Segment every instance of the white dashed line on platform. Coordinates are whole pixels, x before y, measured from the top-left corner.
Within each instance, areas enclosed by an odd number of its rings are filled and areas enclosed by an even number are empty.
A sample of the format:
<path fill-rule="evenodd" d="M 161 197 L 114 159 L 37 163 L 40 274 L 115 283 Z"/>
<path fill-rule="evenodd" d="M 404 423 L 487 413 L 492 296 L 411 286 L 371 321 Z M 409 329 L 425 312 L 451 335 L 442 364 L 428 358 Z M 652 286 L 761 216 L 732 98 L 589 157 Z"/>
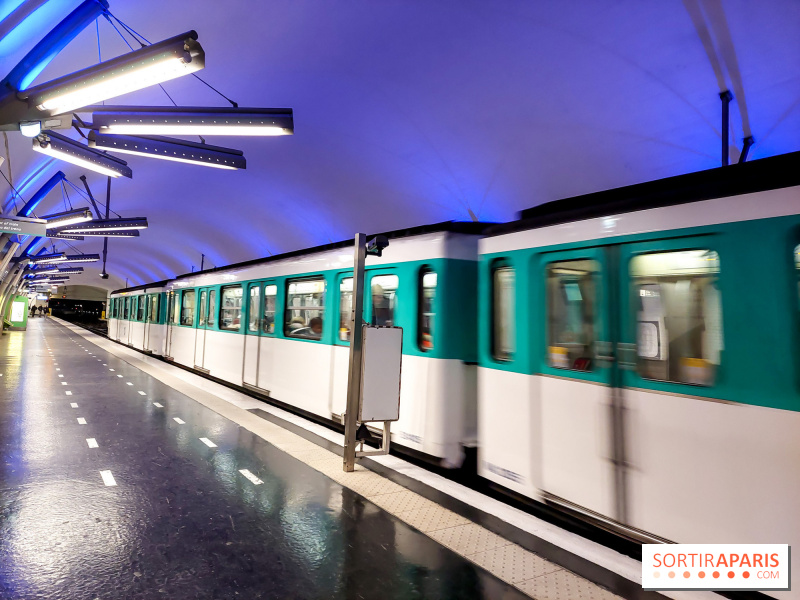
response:
<path fill-rule="evenodd" d="M 185 421 L 177 417 L 174 417 L 173 420 L 177 423 L 183 425 L 181 424 L 185 424 Z"/>
<path fill-rule="evenodd" d="M 207 438 L 203 437 L 198 439 L 210 448 L 214 448 L 218 446 L 213 442 Z"/>
<path fill-rule="evenodd" d="M 116 369 L 110 368 L 109 367 L 109 371 L 114 372 L 115 370 Z"/>
<path fill-rule="evenodd" d="M 80 406 L 76 403 L 72 403 L 70 404 L 71 408 L 77 408 Z"/>
<path fill-rule="evenodd" d="M 68 396 L 71 396 L 72 394 L 72 392 L 68 390 L 66 392 L 65 390 L 65 394 Z"/>
<path fill-rule="evenodd" d="M 158 408 L 163 408 L 163 405 L 157 402 L 154 402 L 153 405 Z"/>
<path fill-rule="evenodd" d="M 117 377 L 122 378 L 123 376 L 124 375 L 118 374 Z"/>
<path fill-rule="evenodd" d="M 88 424 L 85 418 L 81 417 L 77 418 L 77 419 L 78 424 L 84 425 Z"/>
<path fill-rule="evenodd" d="M 87 438 L 86 440 L 89 448 L 97 448 L 99 447 L 97 442 L 95 438 Z"/>
<path fill-rule="evenodd" d="M 134 384 L 131 382 L 126 382 L 127 385 L 131 386 Z"/>
<path fill-rule="evenodd" d="M 101 476 L 105 485 L 108 486 L 117 486 L 116 482 L 110 470 L 100 471 Z"/>
<path fill-rule="evenodd" d="M 264 482 L 258 478 L 247 469 L 243 469 L 238 471 L 255 485 L 259 485 Z"/>
<path fill-rule="evenodd" d="M 68 382 L 63 381 L 62 380 L 61 385 L 68 385 Z"/>
<path fill-rule="evenodd" d="M 141 391 L 138 391 L 139 394 L 143 396 L 144 396 L 148 395 L 143 391 L 139 390 Z"/>
<path fill-rule="evenodd" d="M 62 374 L 58 374 L 59 379 L 60 378 L 62 378 L 65 376 Z"/>
<path fill-rule="evenodd" d="M 54 369 L 57 371 L 58 371 L 62 370 L 59 368 Z"/>

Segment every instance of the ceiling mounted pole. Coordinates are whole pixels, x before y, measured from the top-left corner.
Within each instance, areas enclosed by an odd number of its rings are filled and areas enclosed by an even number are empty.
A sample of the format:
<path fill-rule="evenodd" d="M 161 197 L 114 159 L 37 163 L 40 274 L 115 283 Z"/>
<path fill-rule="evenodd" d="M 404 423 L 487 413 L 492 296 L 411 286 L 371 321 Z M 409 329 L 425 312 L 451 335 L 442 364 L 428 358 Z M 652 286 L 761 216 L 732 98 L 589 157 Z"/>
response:
<path fill-rule="evenodd" d="M 750 149 L 753 145 L 755 141 L 753 136 L 749 136 L 743 139 L 743 148 L 738 163 L 744 163 L 746 160 Z"/>
<path fill-rule="evenodd" d="M 97 215 L 97 219 L 102 219 L 98 206 L 88 185 L 88 183 L 85 175 L 81 175 L 80 178 L 84 185 L 92 205 Z"/>
<path fill-rule="evenodd" d="M 103 266 L 101 276 L 107 278 L 108 276 L 106 270 L 107 253 L 108 245 L 108 238 L 107 236 L 104 237 L 103 252 Z M 111 179 L 110 175 L 107 179 L 107 187 L 106 210 L 106 220 L 108 220 L 110 216 L 110 203 L 111 183 Z"/>
<path fill-rule="evenodd" d="M 729 106 L 733 96 L 730 91 L 727 90 L 719 94 L 722 104 L 722 166 L 726 166 L 729 165 Z"/>

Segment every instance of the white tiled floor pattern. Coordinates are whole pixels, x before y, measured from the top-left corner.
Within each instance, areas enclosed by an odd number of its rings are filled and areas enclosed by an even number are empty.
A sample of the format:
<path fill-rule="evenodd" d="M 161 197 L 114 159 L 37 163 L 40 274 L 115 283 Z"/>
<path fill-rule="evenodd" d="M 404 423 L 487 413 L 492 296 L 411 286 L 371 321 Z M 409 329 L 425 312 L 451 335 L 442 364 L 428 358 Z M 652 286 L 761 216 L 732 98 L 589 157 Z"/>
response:
<path fill-rule="evenodd" d="M 272 423 L 268 423 L 265 439 L 280 449 L 368 499 L 373 503 L 457 553 L 463 556 L 537 600 L 611 600 L 619 597 L 604 589 L 540 557 L 412 491 L 358 465 L 353 473 L 343 473 L 341 457 Z"/>
<path fill-rule="evenodd" d="M 249 429 L 273 445 L 368 499 L 373 503 L 457 553 L 465 557 L 526 594 L 538 600 L 612 600 L 620 597 L 540 557 L 445 508 L 359 465 L 354 473 L 343 473 L 341 457 L 277 425 L 246 412 L 238 418 L 227 417 L 242 425 L 242 420 L 254 420 Z M 230 410 L 218 407 L 217 412 L 226 415 Z"/>

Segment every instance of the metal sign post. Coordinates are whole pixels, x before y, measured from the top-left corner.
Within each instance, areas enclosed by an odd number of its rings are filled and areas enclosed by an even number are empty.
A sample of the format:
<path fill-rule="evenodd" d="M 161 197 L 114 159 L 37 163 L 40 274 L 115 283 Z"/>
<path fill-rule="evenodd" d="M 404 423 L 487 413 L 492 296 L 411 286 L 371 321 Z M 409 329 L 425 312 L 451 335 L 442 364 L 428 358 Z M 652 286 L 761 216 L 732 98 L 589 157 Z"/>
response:
<path fill-rule="evenodd" d="M 354 251 L 353 304 L 350 332 L 351 331 L 346 411 L 345 416 L 345 441 L 343 459 L 343 471 L 352 472 L 355 468 L 357 420 L 361 403 L 361 373 L 362 369 L 363 309 L 365 262 L 366 256 L 366 235 L 358 232 L 355 237 Z"/>

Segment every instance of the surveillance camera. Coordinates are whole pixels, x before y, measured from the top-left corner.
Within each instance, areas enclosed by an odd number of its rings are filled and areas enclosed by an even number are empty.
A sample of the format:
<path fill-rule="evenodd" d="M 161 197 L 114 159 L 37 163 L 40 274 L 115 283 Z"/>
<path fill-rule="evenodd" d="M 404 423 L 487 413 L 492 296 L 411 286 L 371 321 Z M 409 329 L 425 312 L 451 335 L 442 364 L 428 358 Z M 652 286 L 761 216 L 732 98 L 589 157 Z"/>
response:
<path fill-rule="evenodd" d="M 100 275 L 101 279 L 108 279 L 109 277 L 108 273 L 104 272 L 103 271 Z"/>
<path fill-rule="evenodd" d="M 367 242 L 366 247 L 366 254 L 381 257 L 382 255 L 382 250 L 389 246 L 389 241 L 387 237 L 382 235 L 378 235 Z"/>

